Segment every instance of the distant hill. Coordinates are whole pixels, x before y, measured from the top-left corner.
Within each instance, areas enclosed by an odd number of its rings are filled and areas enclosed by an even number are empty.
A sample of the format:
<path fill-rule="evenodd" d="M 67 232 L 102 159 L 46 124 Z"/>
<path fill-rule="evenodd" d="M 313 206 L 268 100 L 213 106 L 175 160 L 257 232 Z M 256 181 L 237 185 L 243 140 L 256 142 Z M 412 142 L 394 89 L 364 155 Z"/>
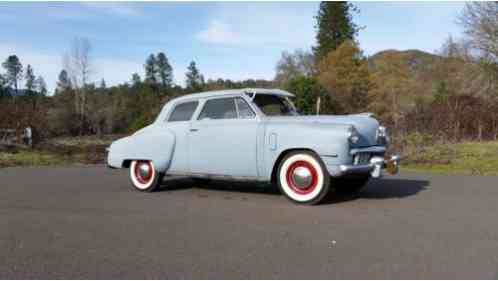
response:
<path fill-rule="evenodd" d="M 413 71 L 418 72 L 429 72 L 433 70 L 435 63 L 444 58 L 443 57 L 433 54 L 418 50 L 406 50 L 402 51 L 394 50 L 385 50 L 377 53 L 369 57 L 369 62 L 374 69 L 377 61 L 384 59 L 389 56 L 399 58 L 405 64 Z M 394 54 L 395 56 L 390 56 Z"/>

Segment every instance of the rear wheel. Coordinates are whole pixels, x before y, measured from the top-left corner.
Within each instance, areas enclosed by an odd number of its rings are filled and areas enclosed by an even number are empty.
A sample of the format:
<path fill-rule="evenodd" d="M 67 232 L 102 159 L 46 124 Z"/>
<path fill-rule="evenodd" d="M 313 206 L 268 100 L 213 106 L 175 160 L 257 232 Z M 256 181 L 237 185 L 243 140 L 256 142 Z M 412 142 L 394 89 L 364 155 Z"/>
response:
<path fill-rule="evenodd" d="M 330 180 L 329 174 L 320 158 L 314 153 L 307 151 L 296 151 L 288 154 L 281 162 L 278 171 L 277 180 L 279 188 L 285 196 L 294 202 L 304 204 L 318 204 L 325 196 L 329 192 Z"/>
<path fill-rule="evenodd" d="M 149 160 L 135 160 L 131 162 L 130 169 L 130 178 L 133 185 L 137 190 L 145 192 L 149 192 L 153 191 L 159 187 L 161 183 L 164 176 L 163 174 L 156 171 L 153 162 Z"/>

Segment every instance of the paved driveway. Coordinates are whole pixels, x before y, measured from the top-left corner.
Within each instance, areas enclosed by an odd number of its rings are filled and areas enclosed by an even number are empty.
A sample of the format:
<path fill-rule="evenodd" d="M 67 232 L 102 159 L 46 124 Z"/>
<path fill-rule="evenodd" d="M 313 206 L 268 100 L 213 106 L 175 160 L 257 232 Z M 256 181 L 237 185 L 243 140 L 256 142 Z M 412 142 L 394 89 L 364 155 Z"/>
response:
<path fill-rule="evenodd" d="M 330 199 L 326 204 L 312 207 L 293 205 L 275 190 L 263 185 L 214 182 L 208 187 L 194 187 L 189 179 L 166 180 L 163 191 L 152 193 L 135 192 L 129 185 L 126 171 L 106 169 L 102 166 L 63 168 L 0 168 L 0 279 L 23 278 L 66 279 L 165 278 L 426 278 L 498 278 L 498 177 L 439 176 L 419 174 L 406 174 L 373 181 L 356 197 L 343 196 Z"/>

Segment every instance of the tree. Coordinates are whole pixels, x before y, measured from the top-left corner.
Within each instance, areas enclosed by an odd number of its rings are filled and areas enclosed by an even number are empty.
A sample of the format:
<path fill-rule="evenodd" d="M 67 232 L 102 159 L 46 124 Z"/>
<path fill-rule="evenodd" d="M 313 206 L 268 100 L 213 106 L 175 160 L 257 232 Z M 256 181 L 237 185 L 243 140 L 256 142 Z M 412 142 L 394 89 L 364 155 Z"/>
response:
<path fill-rule="evenodd" d="M 150 54 L 146 61 L 144 66 L 145 70 L 145 82 L 149 83 L 154 85 L 157 84 L 157 75 L 158 71 L 157 66 L 157 62 L 156 58 L 154 54 Z"/>
<path fill-rule="evenodd" d="M 405 100 L 415 94 L 411 92 L 413 80 L 410 71 L 409 65 L 404 58 L 402 53 L 394 51 L 386 51 L 382 59 L 378 59 L 372 67 L 371 72 L 371 89 L 369 93 L 369 101 L 370 99 L 369 109 L 376 113 L 381 119 L 393 125 L 393 130 L 398 131 L 403 115 L 408 104 Z"/>
<path fill-rule="evenodd" d="M 2 75 L 0 73 L 0 98 L 6 96 L 8 92 L 7 91 L 8 87 L 8 82 L 6 78 Z"/>
<path fill-rule="evenodd" d="M 13 84 L 16 95 L 18 95 L 18 83 L 22 78 L 23 67 L 19 59 L 16 55 L 10 55 L 2 65 L 6 70 L 6 77 L 5 77 L 8 82 L 8 85 L 12 86 Z"/>
<path fill-rule="evenodd" d="M 352 22 L 352 12 L 357 12 L 356 6 L 348 2 L 321 2 L 317 17 L 316 16 L 317 24 L 315 27 L 317 30 L 316 38 L 317 46 L 313 48 L 315 56 L 318 62 L 342 43 L 347 40 L 353 40 L 358 32 L 359 28 Z"/>
<path fill-rule="evenodd" d="M 173 77 L 173 70 L 165 54 L 161 52 L 157 55 L 157 61 L 156 61 L 158 77 L 162 87 L 166 88 L 170 88 L 172 87 Z"/>
<path fill-rule="evenodd" d="M 72 43 L 69 52 L 64 57 L 64 68 L 67 72 L 72 86 L 75 91 L 74 101 L 75 103 L 75 111 L 79 119 L 79 134 L 82 135 L 84 130 L 84 126 L 86 111 L 86 89 L 88 85 L 89 78 L 92 70 L 90 54 L 91 50 L 91 45 L 89 40 L 85 38 L 75 38 Z"/>
<path fill-rule="evenodd" d="M 133 86 L 135 87 L 141 84 L 142 83 L 140 75 L 137 73 L 133 73 L 132 76 L 131 81 Z"/>
<path fill-rule="evenodd" d="M 32 68 L 31 65 L 28 64 L 26 69 L 25 78 L 26 82 L 25 87 L 30 93 L 34 91 L 35 87 L 35 76 Z"/>
<path fill-rule="evenodd" d="M 105 90 L 107 88 L 106 83 L 103 77 L 100 82 L 99 89 L 101 90 Z"/>
<path fill-rule="evenodd" d="M 325 89 L 321 86 L 316 78 L 311 76 L 304 76 L 300 75 L 302 76 L 297 76 L 289 80 L 285 88 L 290 92 L 291 92 L 295 95 L 294 102 L 299 112 L 306 115 L 314 114 L 319 113 L 321 114 L 326 113 L 332 113 L 333 109 L 328 96 Z M 320 98 L 320 108 L 318 113 L 317 111 L 317 103 Z"/>
<path fill-rule="evenodd" d="M 370 86 L 368 64 L 366 59 L 357 45 L 354 41 L 349 40 L 342 43 L 335 51 L 331 51 L 319 64 L 319 71 L 318 80 L 327 90 L 329 96 L 334 105 L 340 113 L 355 113 L 365 110 L 368 102 L 368 93 Z"/>
<path fill-rule="evenodd" d="M 275 80 L 278 85 L 285 87 L 286 83 L 290 80 L 296 77 L 301 76 L 310 76 L 314 75 L 315 71 L 315 66 L 314 57 L 312 53 L 306 52 L 302 50 L 298 49 L 291 53 L 286 52 L 282 52 L 281 57 L 277 63 Z"/>
<path fill-rule="evenodd" d="M 204 86 L 204 78 L 203 76 L 198 69 L 195 62 L 193 60 L 189 65 L 187 69 L 186 76 L 186 87 L 189 91 L 194 92 L 202 91 L 202 90 Z"/>
<path fill-rule="evenodd" d="M 460 17 L 460 24 L 463 25 L 465 34 L 467 35 L 475 47 L 493 59 L 495 63 L 498 63 L 498 2 L 470 2 L 465 5 L 464 11 Z"/>
<path fill-rule="evenodd" d="M 72 87 L 71 81 L 66 70 L 63 69 L 60 73 L 58 77 L 57 88 L 56 90 L 61 93 L 62 93 L 73 88 Z"/>
<path fill-rule="evenodd" d="M 45 81 L 42 76 L 38 76 L 35 81 L 36 91 L 42 96 L 46 96 L 47 92 L 47 86 Z"/>

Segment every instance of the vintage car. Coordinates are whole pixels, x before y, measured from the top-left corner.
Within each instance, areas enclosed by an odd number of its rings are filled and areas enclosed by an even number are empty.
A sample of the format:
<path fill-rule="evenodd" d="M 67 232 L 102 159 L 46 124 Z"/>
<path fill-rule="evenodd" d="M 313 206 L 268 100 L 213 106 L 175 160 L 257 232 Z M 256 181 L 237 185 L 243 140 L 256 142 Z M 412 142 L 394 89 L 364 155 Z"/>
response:
<path fill-rule="evenodd" d="M 128 168 L 133 186 L 140 191 L 153 191 L 159 186 L 165 175 L 179 175 L 192 177 L 196 181 L 205 182 L 214 179 L 257 181 L 277 184 L 283 194 L 294 202 L 308 204 L 317 204 L 331 190 L 350 192 L 359 190 L 372 177 L 381 177 L 383 168 L 392 173 L 398 173 L 399 157 L 395 155 L 385 158 L 386 147 L 390 141 L 387 131 L 370 113 L 346 115 L 300 115 L 291 101 L 293 94 L 277 89 L 240 89 L 207 92 L 182 96 L 168 101 L 152 124 L 127 137 L 114 141 L 108 149 L 108 166 L 116 168 Z"/>

